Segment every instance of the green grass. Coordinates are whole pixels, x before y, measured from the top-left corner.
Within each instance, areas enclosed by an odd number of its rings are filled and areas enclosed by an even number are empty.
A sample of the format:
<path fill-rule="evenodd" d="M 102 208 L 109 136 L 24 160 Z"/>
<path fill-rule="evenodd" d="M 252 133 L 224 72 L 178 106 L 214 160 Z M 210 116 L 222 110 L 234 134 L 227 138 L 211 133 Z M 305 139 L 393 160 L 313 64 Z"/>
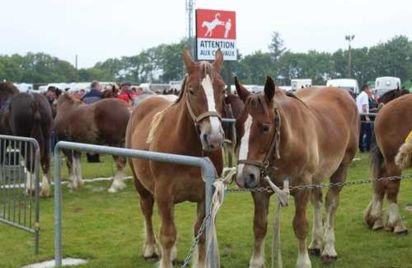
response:
<path fill-rule="evenodd" d="M 105 182 L 86 184 L 79 192 L 70 192 L 65 186 L 63 194 L 63 256 L 86 258 L 89 262 L 81 267 L 153 267 L 154 263 L 145 261 L 142 256 L 143 232 L 143 218 L 139 208 L 137 195 L 129 179 L 127 189 L 119 193 L 111 194 L 106 191 L 111 183 Z M 336 247 L 339 257 L 337 262 L 327 267 L 371 267 L 376 268 L 403 267 L 412 267 L 412 236 L 400 236 L 384 231 L 369 231 L 363 222 L 363 212 L 371 198 L 371 185 L 367 184 L 344 188 L 341 194 L 341 200 L 336 219 Z M 253 204 L 249 193 L 228 193 L 217 218 L 217 229 L 221 260 L 223 267 L 247 267 L 251 253 L 253 240 L 252 227 Z M 19 267 L 26 264 L 54 258 L 54 248 L 53 198 L 41 199 L 41 231 L 40 254 L 36 256 L 33 252 L 33 240 L 31 235 L 4 224 L 0 224 L 0 267 Z M 192 240 L 192 233 L 195 216 L 195 205 L 187 202 L 176 206 L 175 214 L 178 231 L 178 259 L 184 260 Z M 294 267 L 297 255 L 297 241 L 292 230 L 291 223 L 294 212 L 293 199 L 290 206 L 282 210 L 281 228 L 282 252 L 285 267 Z M 402 182 L 399 202 L 404 223 L 412 229 L 412 213 L 405 210 L 406 205 L 412 203 L 412 180 Z M 112 158 L 104 157 L 104 163 L 83 165 L 83 170 L 85 178 L 113 175 Z M 349 173 L 350 180 L 368 178 L 368 156 L 360 153 L 361 160 L 354 162 Z M 270 249 L 274 198 L 272 200 L 266 247 L 266 263 L 270 268 Z M 324 267 L 317 257 L 311 257 L 313 267 Z M 156 210 L 154 220 L 157 232 L 159 225 L 159 218 Z M 312 212 L 311 207 L 308 211 L 308 218 L 311 226 Z M 68 174 L 64 166 L 64 174 Z"/>

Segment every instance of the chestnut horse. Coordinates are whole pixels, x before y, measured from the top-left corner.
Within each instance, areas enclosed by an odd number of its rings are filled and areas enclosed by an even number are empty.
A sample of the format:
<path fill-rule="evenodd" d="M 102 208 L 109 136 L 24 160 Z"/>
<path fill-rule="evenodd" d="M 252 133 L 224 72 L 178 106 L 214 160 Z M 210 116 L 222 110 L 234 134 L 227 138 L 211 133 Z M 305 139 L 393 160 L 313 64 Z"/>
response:
<path fill-rule="evenodd" d="M 77 142 L 123 147 L 126 128 L 128 120 L 130 116 L 129 105 L 122 101 L 114 98 L 109 98 L 98 101 L 91 104 L 85 104 L 81 101 L 67 94 L 62 94 L 57 101 L 57 114 L 55 120 L 55 129 L 58 140 L 63 140 Z M 80 159 L 81 153 L 64 150 L 67 159 L 66 163 L 69 170 L 69 187 L 76 189 L 83 184 L 80 163 Z M 121 190 L 125 187 L 123 180 L 123 170 L 127 160 L 123 157 L 113 156 L 116 163 L 117 170 L 110 188 L 108 192 L 114 192 Z"/>
<path fill-rule="evenodd" d="M 45 96 L 37 93 L 19 93 L 17 89 L 10 83 L 0 83 L 0 134 L 28 137 L 36 139 L 39 145 L 40 153 L 40 162 L 43 173 L 40 196 L 50 196 L 49 185 L 49 148 L 51 132 L 53 121 L 51 108 Z M 26 154 L 27 147 L 23 145 L 20 149 L 22 155 L 25 156 L 26 167 L 29 173 L 29 177 L 26 182 L 26 190 L 29 192 L 33 190 L 34 182 L 31 178 L 34 177 L 34 159 L 31 159 L 32 155 L 29 153 Z M 0 149 L 0 155 L 3 155 L 6 146 L 3 145 Z"/>
<path fill-rule="evenodd" d="M 197 156 L 208 156 L 214 164 L 218 173 L 221 173 L 223 166 L 222 147 L 224 139 L 224 135 L 220 120 L 220 115 L 222 111 L 225 84 L 219 73 L 224 57 L 219 49 L 215 55 L 215 60 L 213 64 L 206 62 L 194 62 L 188 51 L 184 52 L 183 57 L 187 72 L 178 99 L 172 103 L 163 97 L 155 96 L 146 99 L 134 109 L 129 122 L 126 135 L 126 147 L 134 149 Z M 176 257 L 176 226 L 174 220 L 174 204 L 186 201 L 197 202 L 197 219 L 194 230 L 196 235 L 205 216 L 205 187 L 199 168 L 195 167 L 163 163 L 152 161 L 136 159 L 128 159 L 133 172 L 136 189 L 140 196 L 140 206 L 145 218 L 145 231 L 146 235 L 143 253 L 145 258 L 156 257 L 157 245 L 153 231 L 152 220 L 153 202 L 157 203 L 161 220 L 160 234 L 161 254 L 160 267 L 165 268 L 172 267 L 172 262 Z M 199 262 L 193 267 L 205 267 L 205 238 L 203 233 L 198 244 L 198 258 L 193 261 Z"/>
<path fill-rule="evenodd" d="M 400 176 L 403 169 L 411 167 L 412 147 L 412 109 L 412 95 L 407 94 L 385 104 L 378 114 L 375 120 L 374 129 L 376 140 L 376 145 L 371 152 L 371 166 L 372 178 L 377 178 L 395 176 Z M 397 201 L 400 185 L 400 179 L 393 180 L 373 180 L 373 186 L 374 192 L 372 200 L 367 208 L 365 215 L 365 220 L 369 227 L 375 230 L 385 228 L 399 234 L 407 233 L 407 229 L 402 222 Z M 389 205 L 386 226 L 382 214 L 383 200 L 386 194 Z"/>
<path fill-rule="evenodd" d="M 313 237 L 309 249 L 311 253 L 321 254 L 323 260 L 328 262 L 336 259 L 334 225 L 335 215 L 338 205 L 341 186 L 330 187 L 326 197 L 326 221 L 323 227 L 321 210 L 322 198 L 322 192 L 320 188 L 298 190 L 293 187 L 315 184 L 319 185 L 323 179 L 330 178 L 331 183 L 345 182 L 348 168 L 358 148 L 359 122 L 359 116 L 355 102 L 347 92 L 334 88 L 312 88 L 300 90 L 296 96 L 287 94 L 275 87 L 274 81 L 268 76 L 264 89 L 264 93 L 254 94 L 249 93 L 236 79 L 236 88 L 240 97 L 245 103 L 244 113 L 237 122 L 238 138 L 237 148 L 238 160 L 236 182 L 240 187 L 251 188 L 267 185 L 262 177 L 267 176 L 280 187 L 285 178 L 289 179 L 295 202 L 295 215 L 293 221 L 294 232 L 299 242 L 299 249 L 296 267 L 311 267 L 311 263 L 306 242 L 308 227 L 306 216 L 306 208 L 310 197 L 314 207 L 313 230 Z M 264 267 L 264 244 L 267 228 L 267 215 L 271 193 L 255 191 L 252 195 L 255 207 L 254 218 L 254 231 L 255 241 L 253 253 L 250 263 L 250 267 Z"/>

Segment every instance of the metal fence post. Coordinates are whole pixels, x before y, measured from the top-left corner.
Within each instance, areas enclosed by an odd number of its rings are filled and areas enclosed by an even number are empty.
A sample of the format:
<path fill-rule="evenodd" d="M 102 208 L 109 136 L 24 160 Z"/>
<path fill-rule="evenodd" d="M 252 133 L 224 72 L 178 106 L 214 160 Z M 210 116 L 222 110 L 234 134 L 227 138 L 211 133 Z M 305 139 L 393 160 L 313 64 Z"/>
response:
<path fill-rule="evenodd" d="M 112 147 L 61 141 L 56 144 L 54 151 L 54 180 L 55 224 L 55 266 L 60 267 L 62 266 L 62 201 L 61 180 L 60 176 L 61 170 L 61 162 L 59 156 L 60 149 L 67 149 L 85 152 L 93 152 L 107 154 L 117 155 L 125 157 L 146 159 L 156 161 L 195 166 L 201 168 L 202 176 L 206 181 L 205 192 L 206 190 L 206 213 L 210 212 L 211 201 L 213 193 L 213 183 L 216 178 L 216 171 L 214 166 L 210 159 L 206 158 L 163 153 Z M 213 254 L 215 252 L 213 238 L 208 238 L 206 234 L 206 240 L 211 239 L 211 249 Z M 210 258 L 210 262 L 214 267 L 217 266 L 213 255 Z M 209 231 L 212 226 L 209 218 L 206 228 Z"/>
<path fill-rule="evenodd" d="M 214 189 L 213 184 L 216 178 L 216 172 L 213 164 L 209 158 L 204 158 L 204 163 L 202 166 L 202 177 L 204 177 L 206 181 L 205 192 L 206 197 L 205 198 L 205 217 L 207 217 L 211 211 L 212 202 L 212 198 Z M 216 261 L 216 257 L 214 256 L 215 250 L 214 246 L 215 244 L 213 232 L 212 227 L 212 217 L 208 217 L 206 224 L 206 244 L 210 248 L 206 248 L 206 252 L 209 252 L 208 257 L 208 262 L 211 267 L 217 267 Z M 208 234 L 213 234 L 209 236 Z"/>
<path fill-rule="evenodd" d="M 62 234 L 61 217 L 62 219 L 61 206 L 62 199 L 61 194 L 61 178 L 60 180 L 61 172 L 61 166 L 59 154 L 59 146 L 55 146 L 54 151 L 54 199 L 55 209 L 54 207 L 55 215 L 55 267 L 62 267 L 62 253 L 61 255 L 62 247 L 62 241 L 61 243 Z"/>

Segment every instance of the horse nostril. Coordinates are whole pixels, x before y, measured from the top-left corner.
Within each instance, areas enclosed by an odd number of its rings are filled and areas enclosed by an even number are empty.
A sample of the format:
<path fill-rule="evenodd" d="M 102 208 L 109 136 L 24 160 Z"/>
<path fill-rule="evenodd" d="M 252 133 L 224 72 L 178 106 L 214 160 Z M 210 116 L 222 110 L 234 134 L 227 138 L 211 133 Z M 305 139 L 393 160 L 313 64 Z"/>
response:
<path fill-rule="evenodd" d="M 256 178 L 254 174 L 252 173 L 250 173 L 249 176 L 249 178 L 251 182 L 255 181 L 255 177 Z"/>
<path fill-rule="evenodd" d="M 208 135 L 207 134 L 203 134 L 203 139 L 206 144 L 208 141 Z"/>

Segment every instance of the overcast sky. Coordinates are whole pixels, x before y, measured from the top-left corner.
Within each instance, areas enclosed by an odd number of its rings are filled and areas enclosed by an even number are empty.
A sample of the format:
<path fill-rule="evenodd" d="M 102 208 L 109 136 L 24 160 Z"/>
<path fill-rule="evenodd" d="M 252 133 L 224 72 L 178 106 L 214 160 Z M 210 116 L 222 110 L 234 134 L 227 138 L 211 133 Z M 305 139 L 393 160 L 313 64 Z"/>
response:
<path fill-rule="evenodd" d="M 24 54 L 28 52 L 44 52 L 68 61 L 74 64 L 75 53 L 79 58 L 79 67 L 89 67 L 108 58 L 135 55 L 146 49 L 165 43 L 176 43 L 186 36 L 187 24 L 184 0 L 26 0 L 0 0 L 1 13 L 0 26 L 0 54 Z M 405 35 L 412 40 L 412 0 L 290 0 L 282 1 L 270 0 L 266 1 L 260 0 L 249 1 L 235 0 L 196 0 L 194 8 L 219 9 L 236 11 L 237 21 L 237 44 L 241 54 L 250 54 L 258 50 L 267 51 L 274 30 L 280 33 L 286 47 L 294 52 L 305 52 L 312 49 L 331 52 L 341 48 L 348 48 L 344 36 L 348 34 L 354 34 L 353 47 L 371 46 L 388 40 L 397 35 Z"/>

